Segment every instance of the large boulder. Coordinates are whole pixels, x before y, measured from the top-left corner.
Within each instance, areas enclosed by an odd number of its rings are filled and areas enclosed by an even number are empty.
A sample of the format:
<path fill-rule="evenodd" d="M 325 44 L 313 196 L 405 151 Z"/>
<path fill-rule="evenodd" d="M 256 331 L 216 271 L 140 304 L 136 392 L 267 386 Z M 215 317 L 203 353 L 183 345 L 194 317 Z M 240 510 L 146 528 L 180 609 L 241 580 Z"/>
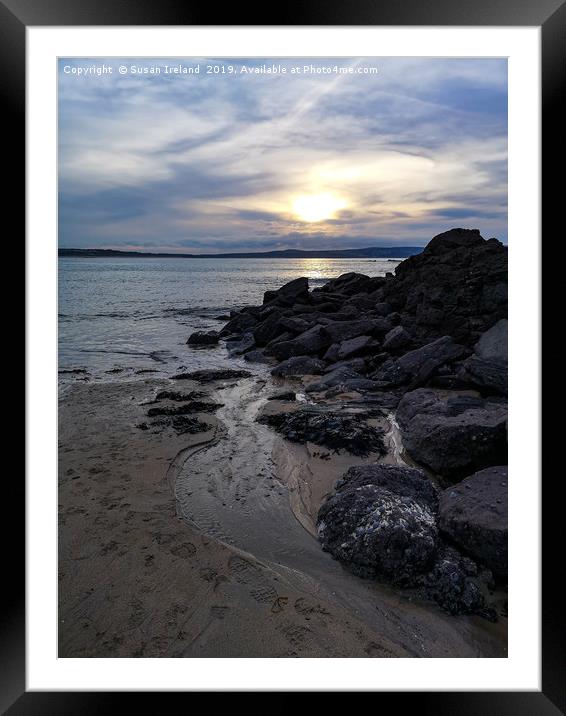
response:
<path fill-rule="evenodd" d="M 508 561 L 508 477 L 507 466 L 495 466 L 477 472 L 465 479 L 457 485 L 450 487 L 443 492 L 440 500 L 439 523 L 440 529 L 457 545 L 464 551 L 502 577 L 506 577 Z"/>
<path fill-rule="evenodd" d="M 444 336 L 428 344 L 408 352 L 398 358 L 387 360 L 372 377 L 386 385 L 393 386 L 408 384 L 412 387 L 416 387 L 425 383 L 435 372 L 439 367 L 450 363 L 464 356 L 469 351 L 463 346 L 455 343 L 450 336 Z"/>
<path fill-rule="evenodd" d="M 450 401 L 440 399 L 419 408 L 412 407 L 402 401 L 399 406 L 400 416 L 399 420 L 405 449 L 412 459 L 448 480 L 454 482 L 482 468 L 507 463 L 507 406 L 499 402 L 479 401 L 475 396 L 463 396 Z M 424 402 L 431 395 L 420 395 Z"/>
<path fill-rule="evenodd" d="M 401 262 L 395 269 L 395 277 L 385 282 L 383 289 L 383 299 L 402 315 L 402 323 L 419 343 L 426 343 L 446 334 L 451 335 L 455 341 L 471 347 L 482 333 L 507 314 L 507 248 L 496 239 L 484 240 L 477 230 L 454 229 L 434 237 L 422 252 Z"/>
<path fill-rule="evenodd" d="M 292 339 L 270 344 L 269 351 L 279 360 L 284 360 L 293 356 L 310 355 L 318 354 L 327 348 L 330 342 L 322 326 L 317 325 Z"/>
<path fill-rule="evenodd" d="M 326 366 L 325 362 L 319 359 L 308 356 L 296 356 L 288 359 L 280 363 L 271 370 L 271 374 L 278 377 L 294 376 L 313 375 L 321 374 Z"/>
<path fill-rule="evenodd" d="M 474 347 L 474 353 L 463 364 L 458 374 L 460 378 L 467 381 L 482 390 L 499 394 L 507 394 L 508 362 L 508 332 L 506 319 L 502 319 L 482 335 Z"/>
<path fill-rule="evenodd" d="M 320 508 L 317 523 L 318 534 L 322 547 L 360 576 L 374 578 L 400 585 L 410 585 L 416 576 L 428 571 L 434 562 L 438 545 L 438 532 L 436 524 L 437 496 L 434 486 L 421 471 L 406 467 L 374 464 L 350 468 L 338 484 L 336 492 Z"/>
<path fill-rule="evenodd" d="M 269 291 L 265 292 L 263 301 L 264 305 L 275 301 L 278 305 L 291 307 L 293 304 L 302 302 L 307 303 L 309 296 L 308 278 L 301 277 L 291 281 L 284 285 L 276 291 Z"/>

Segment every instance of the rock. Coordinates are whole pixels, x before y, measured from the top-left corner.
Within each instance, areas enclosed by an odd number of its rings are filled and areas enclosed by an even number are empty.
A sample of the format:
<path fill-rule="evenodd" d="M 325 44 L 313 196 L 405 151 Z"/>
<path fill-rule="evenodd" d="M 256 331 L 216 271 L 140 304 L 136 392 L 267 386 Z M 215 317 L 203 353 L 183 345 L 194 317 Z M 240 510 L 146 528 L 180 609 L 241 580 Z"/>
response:
<path fill-rule="evenodd" d="M 347 340 L 341 343 L 338 350 L 338 360 L 344 360 L 357 354 L 364 351 L 364 350 L 373 345 L 379 345 L 369 336 L 362 335 L 352 339 Z"/>
<path fill-rule="evenodd" d="M 507 320 L 503 318 L 482 335 L 474 347 L 474 354 L 464 361 L 458 377 L 485 391 L 503 395 L 507 395 L 508 367 L 508 343 Z"/>
<path fill-rule="evenodd" d="M 507 319 L 502 319 L 481 335 L 474 348 L 475 354 L 481 358 L 488 360 L 495 360 L 507 362 L 508 358 L 508 323 Z"/>
<path fill-rule="evenodd" d="M 344 366 L 333 371 L 325 375 L 317 382 L 309 385 L 306 389 L 308 393 L 325 391 L 329 388 L 336 386 L 343 385 L 346 380 L 357 379 L 364 380 L 363 376 L 348 367 Z"/>
<path fill-rule="evenodd" d="M 329 281 L 321 287 L 313 290 L 313 294 L 318 292 L 323 293 L 336 293 L 345 296 L 351 296 L 362 293 L 370 293 L 381 287 L 385 281 L 383 277 L 375 277 L 371 278 L 362 274 L 351 272 L 342 275 L 335 279 Z"/>
<path fill-rule="evenodd" d="M 496 466 L 479 471 L 468 477 L 457 485 L 448 488 L 441 495 L 439 515 L 439 527 L 453 542 L 479 562 L 485 565 L 497 575 L 503 577 L 507 577 L 508 553 L 508 477 L 507 466 Z"/>
<path fill-rule="evenodd" d="M 360 357 L 335 362 L 325 367 L 323 373 L 327 374 L 341 368 L 345 368 L 359 374 L 365 373 L 366 369 L 366 364 L 364 358 Z M 325 360 L 327 355 L 325 354 Z"/>
<path fill-rule="evenodd" d="M 271 371 L 272 375 L 280 377 L 291 376 L 314 375 L 322 373 L 326 365 L 322 360 L 308 356 L 295 356 L 286 360 L 274 367 Z"/>
<path fill-rule="evenodd" d="M 275 301 L 278 305 L 287 306 L 291 306 L 296 303 L 304 302 L 307 303 L 309 298 L 308 285 L 308 278 L 302 277 L 294 280 L 286 284 L 276 291 L 267 291 L 264 295 L 263 301 L 264 305 Z"/>
<path fill-rule="evenodd" d="M 172 376 L 172 379 L 180 380 L 183 379 L 192 380 L 201 383 L 205 383 L 220 380 L 230 380 L 248 377 L 252 375 L 249 371 L 243 370 L 205 369 L 182 373 Z"/>
<path fill-rule="evenodd" d="M 237 312 L 220 332 L 220 336 L 226 336 L 234 334 L 240 334 L 245 331 L 254 327 L 258 322 L 256 317 L 249 313 L 243 313 Z"/>
<path fill-rule="evenodd" d="M 264 354 L 263 351 L 258 349 L 259 350 L 252 350 L 244 354 L 244 360 L 248 362 L 253 362 L 267 364 L 272 363 L 271 359 Z"/>
<path fill-rule="evenodd" d="M 255 347 L 255 340 L 252 333 L 244 333 L 239 340 L 226 341 L 226 346 L 231 356 L 242 355 Z"/>
<path fill-rule="evenodd" d="M 439 606 L 452 615 L 479 614 L 492 621 L 496 620 L 495 613 L 487 608 L 482 591 L 486 582 L 489 582 L 489 575 L 483 575 L 472 560 L 468 559 L 452 548 L 441 544 L 431 571 L 418 580 L 424 588 L 423 596 L 436 601 Z"/>
<path fill-rule="evenodd" d="M 454 229 L 434 237 L 422 252 L 403 261 L 396 267 L 395 276 L 383 285 L 384 298 L 402 317 L 402 324 L 418 343 L 428 343 L 443 335 L 451 335 L 455 341 L 470 347 L 475 343 L 479 335 L 507 314 L 507 248 L 495 240 L 485 241 L 477 230 Z"/>
<path fill-rule="evenodd" d="M 392 313 L 393 309 L 389 303 L 383 301 L 375 303 L 373 311 L 377 316 L 385 317 Z"/>
<path fill-rule="evenodd" d="M 285 341 L 270 345 L 270 351 L 278 360 L 284 360 L 293 356 L 310 355 L 318 354 L 328 346 L 330 342 L 322 326 L 317 325 L 291 340 Z"/>
<path fill-rule="evenodd" d="M 204 346 L 208 346 L 217 344 L 219 340 L 219 333 L 215 331 L 198 331 L 191 334 L 187 341 L 187 345 Z"/>
<path fill-rule="evenodd" d="M 374 578 L 400 585 L 411 585 L 416 576 L 428 571 L 434 562 L 438 545 L 438 533 L 436 522 L 437 496 L 433 486 L 423 473 L 412 468 L 387 465 L 368 465 L 350 468 L 338 484 L 336 493 L 323 504 L 318 514 L 317 529 L 322 547 L 360 576 Z"/>
<path fill-rule="evenodd" d="M 449 336 L 444 336 L 429 344 L 406 353 L 399 358 L 386 361 L 371 378 L 388 385 L 395 386 L 409 383 L 411 387 L 416 387 L 426 382 L 439 367 L 460 358 L 468 352 L 464 346 L 456 344 Z"/>
<path fill-rule="evenodd" d="M 309 442 L 326 447 L 336 452 L 343 450 L 358 456 L 366 456 L 372 453 L 384 454 L 385 449 L 383 438 L 383 431 L 376 427 L 368 425 L 363 415 L 348 415 L 331 412 L 318 412 L 310 408 L 305 408 L 295 411 L 261 415 L 256 419 L 261 423 L 268 424 L 284 436 L 287 440 L 304 444 Z"/>
<path fill-rule="evenodd" d="M 494 465 L 500 465 L 507 462 L 507 408 L 502 404 L 486 402 L 481 407 L 451 406 L 441 401 L 417 412 L 409 419 L 406 405 L 401 401 L 399 409 L 403 417 L 400 421 L 405 449 L 412 459 L 452 482 L 459 480 L 477 470 Z"/>
<path fill-rule="evenodd" d="M 284 328 L 280 322 L 285 315 L 283 311 L 279 310 L 276 310 L 272 312 L 253 329 L 253 335 L 256 345 L 260 347 L 264 346 L 284 332 Z"/>
<path fill-rule="evenodd" d="M 302 333 L 311 328 L 317 322 L 308 321 L 303 318 L 301 318 L 294 316 L 289 317 L 282 317 L 280 320 L 280 325 L 287 331 L 298 334 Z"/>
<path fill-rule="evenodd" d="M 412 343 L 412 339 L 409 333 L 401 325 L 397 325 L 386 334 L 382 346 L 385 351 L 397 351 L 407 347 Z"/>
<path fill-rule="evenodd" d="M 330 321 L 324 325 L 324 333 L 328 339 L 328 345 L 335 343 L 341 343 L 345 341 L 362 335 L 371 336 L 384 334 L 391 329 L 391 325 L 386 318 L 374 318 L 372 319 L 364 319 L 353 321 L 349 320 L 343 321 Z"/>

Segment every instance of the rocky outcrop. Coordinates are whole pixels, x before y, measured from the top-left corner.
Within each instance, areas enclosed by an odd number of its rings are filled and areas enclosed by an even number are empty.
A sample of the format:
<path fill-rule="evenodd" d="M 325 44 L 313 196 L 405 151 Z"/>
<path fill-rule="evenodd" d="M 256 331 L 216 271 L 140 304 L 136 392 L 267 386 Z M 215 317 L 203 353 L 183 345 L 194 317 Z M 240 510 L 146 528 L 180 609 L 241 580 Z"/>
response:
<path fill-rule="evenodd" d="M 397 266 L 394 278 L 383 285 L 382 297 L 401 315 L 401 324 L 421 343 L 429 342 L 444 335 L 449 335 L 457 342 L 471 347 L 481 334 L 501 319 L 507 317 L 507 248 L 495 239 L 485 241 L 477 230 L 453 229 L 433 238 L 421 254 L 409 258 Z"/>
<path fill-rule="evenodd" d="M 319 515 L 320 540 L 325 548 L 359 574 L 416 589 L 451 613 L 481 613 L 486 617 L 485 590 L 491 569 L 500 577 L 506 572 L 506 497 L 501 480 L 489 480 L 507 461 L 507 249 L 497 239 L 484 240 L 477 230 L 454 229 L 434 237 L 422 252 L 400 263 L 393 274 L 373 278 L 357 273 L 346 273 L 309 292 L 305 277 L 265 294 L 263 304 L 233 311 L 221 334 L 230 352 L 250 361 L 280 362 L 272 371 L 275 376 L 301 378 L 310 403 L 307 407 L 285 406 L 283 413 L 266 412 L 259 418 L 292 442 L 311 442 L 358 455 L 383 451 L 383 435 L 366 416 L 329 410 L 329 400 L 346 398 L 353 404 L 378 406 L 381 412 L 395 411 L 407 457 L 423 471 L 374 465 L 368 470 L 349 471 Z M 435 488 L 425 500 L 415 486 L 431 485 L 423 470 L 448 490 L 442 494 L 439 517 Z"/>
<path fill-rule="evenodd" d="M 508 533 L 508 475 L 507 466 L 497 466 L 482 470 L 468 477 L 458 484 L 445 490 L 440 498 L 439 526 L 442 532 L 456 545 L 479 562 L 485 565 L 497 575 L 503 577 L 507 577 Z"/>

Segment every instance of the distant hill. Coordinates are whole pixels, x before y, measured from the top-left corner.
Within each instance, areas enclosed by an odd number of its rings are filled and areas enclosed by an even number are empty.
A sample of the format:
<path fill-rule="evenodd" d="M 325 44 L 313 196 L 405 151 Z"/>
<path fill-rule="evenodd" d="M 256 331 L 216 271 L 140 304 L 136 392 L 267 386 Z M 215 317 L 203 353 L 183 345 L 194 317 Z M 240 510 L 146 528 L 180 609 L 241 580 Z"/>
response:
<path fill-rule="evenodd" d="M 60 248 L 57 254 L 61 257 L 83 257 L 94 258 L 101 257 L 158 258 L 193 258 L 219 259 L 230 258 L 283 258 L 405 258 L 422 252 L 423 247 L 400 246 L 402 247 L 372 247 L 356 249 L 330 250 L 304 250 L 292 249 L 276 251 L 256 252 L 247 252 L 212 254 L 166 253 L 124 251 L 109 249 L 94 249 Z"/>

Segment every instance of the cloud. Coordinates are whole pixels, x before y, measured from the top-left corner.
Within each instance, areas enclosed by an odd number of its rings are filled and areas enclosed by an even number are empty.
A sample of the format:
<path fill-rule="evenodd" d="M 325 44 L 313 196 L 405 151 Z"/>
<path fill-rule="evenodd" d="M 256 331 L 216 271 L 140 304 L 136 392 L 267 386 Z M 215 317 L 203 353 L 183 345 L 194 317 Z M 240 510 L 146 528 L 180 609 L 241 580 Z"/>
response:
<path fill-rule="evenodd" d="M 118 75 L 117 67 L 132 60 L 104 60 L 115 71 L 110 75 L 79 77 L 64 70 L 102 64 L 100 60 L 59 61 L 59 238 L 61 246 L 139 247 L 176 250 L 202 250 L 293 248 L 299 241 L 311 246 L 358 246 L 400 242 L 422 244 L 457 221 L 506 240 L 507 146 L 507 73 L 505 60 L 381 58 L 275 61 L 289 68 L 295 64 L 378 65 L 379 75 L 239 75 L 240 65 L 260 65 L 271 60 L 215 60 L 234 73 L 223 75 Z M 323 192 L 338 196 L 345 208 L 329 220 L 308 225 L 293 214 L 292 205 L 297 196 Z M 134 60 L 140 68 L 170 64 L 172 60 Z M 185 67 L 195 67 L 196 60 L 174 60 Z"/>

